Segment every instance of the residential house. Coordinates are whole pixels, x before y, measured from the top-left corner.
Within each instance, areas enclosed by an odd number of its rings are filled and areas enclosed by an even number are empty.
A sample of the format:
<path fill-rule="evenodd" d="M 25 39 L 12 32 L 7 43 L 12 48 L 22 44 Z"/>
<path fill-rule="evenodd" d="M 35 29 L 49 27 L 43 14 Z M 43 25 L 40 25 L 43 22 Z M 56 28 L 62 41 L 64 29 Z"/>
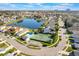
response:
<path fill-rule="evenodd" d="M 27 33 L 28 32 L 30 31 L 27 29 L 22 29 L 24 30 L 17 32 L 19 33 L 16 33 L 17 36 L 21 36 Z"/>
<path fill-rule="evenodd" d="M 53 29 L 50 28 L 50 26 L 48 27 L 46 27 L 43 32 L 44 33 L 48 33 L 52 34 L 55 33 Z"/>
<path fill-rule="evenodd" d="M 79 50 L 76 50 L 72 52 L 68 55 L 71 56 L 79 56 Z"/>
<path fill-rule="evenodd" d="M 75 43 L 73 43 L 72 46 L 73 48 L 78 49 L 79 49 L 79 44 Z"/>

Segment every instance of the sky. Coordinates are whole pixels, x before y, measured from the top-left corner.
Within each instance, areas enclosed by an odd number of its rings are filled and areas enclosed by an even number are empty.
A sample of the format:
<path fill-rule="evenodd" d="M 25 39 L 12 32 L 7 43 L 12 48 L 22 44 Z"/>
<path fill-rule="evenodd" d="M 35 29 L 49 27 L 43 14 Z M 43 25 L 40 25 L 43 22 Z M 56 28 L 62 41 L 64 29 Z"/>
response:
<path fill-rule="evenodd" d="M 0 10 L 68 10 L 66 9 L 75 10 L 79 10 L 79 3 L 0 3 Z"/>

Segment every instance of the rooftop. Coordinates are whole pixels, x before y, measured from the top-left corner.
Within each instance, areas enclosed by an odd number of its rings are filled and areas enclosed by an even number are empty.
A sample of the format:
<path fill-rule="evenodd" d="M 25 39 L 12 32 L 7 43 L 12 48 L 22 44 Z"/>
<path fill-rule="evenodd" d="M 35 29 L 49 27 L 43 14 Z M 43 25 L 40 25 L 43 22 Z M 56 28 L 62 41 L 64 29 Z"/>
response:
<path fill-rule="evenodd" d="M 79 48 L 79 44 L 75 43 L 71 45 L 75 46 L 74 47 L 78 49 Z"/>
<path fill-rule="evenodd" d="M 79 50 L 75 50 L 77 51 L 73 51 L 74 56 L 79 56 Z"/>

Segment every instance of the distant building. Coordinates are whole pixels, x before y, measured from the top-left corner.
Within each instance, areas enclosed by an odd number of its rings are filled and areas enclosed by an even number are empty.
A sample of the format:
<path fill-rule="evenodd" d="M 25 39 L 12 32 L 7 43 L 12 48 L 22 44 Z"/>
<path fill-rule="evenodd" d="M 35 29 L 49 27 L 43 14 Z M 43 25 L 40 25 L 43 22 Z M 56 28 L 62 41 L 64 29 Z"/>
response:
<path fill-rule="evenodd" d="M 66 9 L 67 12 L 72 11 L 70 9 Z"/>

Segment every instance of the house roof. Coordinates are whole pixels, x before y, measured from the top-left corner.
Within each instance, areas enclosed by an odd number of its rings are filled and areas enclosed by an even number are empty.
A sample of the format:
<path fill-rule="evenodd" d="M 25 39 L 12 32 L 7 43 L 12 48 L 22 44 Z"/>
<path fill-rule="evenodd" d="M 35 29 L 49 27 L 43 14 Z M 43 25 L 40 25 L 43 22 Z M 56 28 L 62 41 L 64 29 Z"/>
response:
<path fill-rule="evenodd" d="M 74 38 L 74 42 L 79 42 L 79 38 Z"/>
<path fill-rule="evenodd" d="M 71 37 L 75 38 L 79 38 L 79 35 L 75 34 L 71 34 L 73 35 Z"/>
<path fill-rule="evenodd" d="M 79 48 L 79 44 L 75 43 L 72 45 L 76 48 Z"/>
<path fill-rule="evenodd" d="M 73 51 L 74 55 L 75 56 L 79 56 L 79 50 L 75 50 L 77 51 Z"/>
<path fill-rule="evenodd" d="M 27 36 L 24 36 L 21 38 L 26 40 L 27 38 Z"/>
<path fill-rule="evenodd" d="M 75 34 L 71 34 L 73 35 L 69 37 L 74 39 L 72 40 L 77 43 L 79 43 L 79 35 Z"/>

